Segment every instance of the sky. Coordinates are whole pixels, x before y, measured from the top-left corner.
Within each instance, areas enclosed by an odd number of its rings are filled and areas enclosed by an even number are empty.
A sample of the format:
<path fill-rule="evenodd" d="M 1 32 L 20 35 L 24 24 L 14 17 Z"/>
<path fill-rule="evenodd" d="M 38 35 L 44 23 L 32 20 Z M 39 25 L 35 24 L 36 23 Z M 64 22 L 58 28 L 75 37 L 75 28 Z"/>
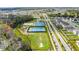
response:
<path fill-rule="evenodd" d="M 68 6 L 73 7 L 78 7 L 79 5 L 79 0 L 0 0 L 0 7 L 64 7 L 62 6 L 66 7 L 70 7 Z"/>

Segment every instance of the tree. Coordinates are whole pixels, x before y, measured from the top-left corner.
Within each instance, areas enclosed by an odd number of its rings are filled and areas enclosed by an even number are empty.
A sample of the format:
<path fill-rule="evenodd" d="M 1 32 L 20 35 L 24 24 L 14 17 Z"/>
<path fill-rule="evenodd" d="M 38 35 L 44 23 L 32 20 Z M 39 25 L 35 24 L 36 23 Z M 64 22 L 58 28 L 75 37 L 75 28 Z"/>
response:
<path fill-rule="evenodd" d="M 26 22 L 32 21 L 33 19 L 34 18 L 30 15 L 25 15 L 21 16 L 17 16 L 13 19 L 15 20 L 12 20 L 12 22 L 11 27 L 14 28 L 16 28 L 19 24 L 19 26 Z"/>
<path fill-rule="evenodd" d="M 61 17 L 61 13 L 58 13 L 57 16 L 60 17 Z"/>
<path fill-rule="evenodd" d="M 68 17 L 68 15 L 66 11 L 63 16 L 64 17 Z"/>
<path fill-rule="evenodd" d="M 62 25 L 57 25 L 58 30 L 59 29 L 63 29 Z"/>

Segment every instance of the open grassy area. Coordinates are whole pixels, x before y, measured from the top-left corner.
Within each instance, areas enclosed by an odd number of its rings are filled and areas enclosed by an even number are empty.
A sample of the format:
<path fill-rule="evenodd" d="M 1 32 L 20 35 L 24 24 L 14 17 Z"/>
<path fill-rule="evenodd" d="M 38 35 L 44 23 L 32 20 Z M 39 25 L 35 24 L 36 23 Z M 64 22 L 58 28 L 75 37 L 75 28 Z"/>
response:
<path fill-rule="evenodd" d="M 23 43 L 27 43 L 25 42 L 29 39 L 28 38 L 27 36 L 22 34 L 19 30 L 20 29 L 15 29 L 13 30 L 16 36 L 17 37 L 21 37 L 21 38 L 23 42 Z"/>
<path fill-rule="evenodd" d="M 30 38 L 31 44 L 31 48 L 34 50 L 48 50 L 49 49 L 51 45 L 50 44 L 49 38 L 47 33 L 33 33 L 29 35 L 28 36 L 29 40 Z"/>
<path fill-rule="evenodd" d="M 71 35 L 67 36 L 69 39 L 74 40 L 79 40 L 79 36 L 75 36 L 77 35 L 73 36 L 75 35 Z"/>
<path fill-rule="evenodd" d="M 51 46 L 48 35 L 46 32 L 42 33 L 36 33 L 30 34 L 27 36 L 28 35 L 24 35 L 18 30 L 20 29 L 14 29 L 14 32 L 17 37 L 21 37 L 24 44 L 25 43 L 26 43 L 28 39 L 31 41 L 31 48 L 34 50 L 48 50 Z"/>
<path fill-rule="evenodd" d="M 72 32 L 68 32 L 67 30 L 63 30 L 62 28 L 61 32 L 62 31 L 66 34 L 72 35 L 74 33 Z"/>
<path fill-rule="evenodd" d="M 73 35 L 73 32 L 69 32 L 65 31 L 64 33 L 68 35 Z"/>

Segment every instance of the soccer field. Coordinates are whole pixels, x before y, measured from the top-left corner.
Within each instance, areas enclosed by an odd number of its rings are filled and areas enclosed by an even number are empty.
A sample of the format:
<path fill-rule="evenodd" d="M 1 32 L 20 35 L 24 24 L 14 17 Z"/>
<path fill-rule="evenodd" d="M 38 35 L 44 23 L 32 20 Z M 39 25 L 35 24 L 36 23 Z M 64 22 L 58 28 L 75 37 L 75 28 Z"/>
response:
<path fill-rule="evenodd" d="M 34 50 L 47 50 L 51 47 L 48 35 L 47 33 L 34 33 L 32 34 L 31 34 L 27 37 L 30 39 L 31 43 L 31 48 Z"/>
<path fill-rule="evenodd" d="M 23 42 L 26 43 L 27 40 L 29 39 L 31 41 L 31 46 L 32 50 L 37 51 L 37 50 L 40 51 L 44 51 L 50 49 L 51 47 L 50 39 L 49 38 L 47 32 L 34 33 L 31 34 L 31 33 L 28 35 L 24 35 L 21 33 L 20 32 L 18 29 L 15 29 L 14 32 L 16 35 L 16 36 L 20 36 L 21 37 Z M 27 39 L 27 38 L 28 38 L 28 39 Z"/>

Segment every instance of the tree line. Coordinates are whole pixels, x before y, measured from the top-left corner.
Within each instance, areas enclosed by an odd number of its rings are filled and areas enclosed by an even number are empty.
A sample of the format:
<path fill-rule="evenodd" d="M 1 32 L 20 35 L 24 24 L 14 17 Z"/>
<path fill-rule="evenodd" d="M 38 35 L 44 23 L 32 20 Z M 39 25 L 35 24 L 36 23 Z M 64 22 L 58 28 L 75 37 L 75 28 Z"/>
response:
<path fill-rule="evenodd" d="M 9 15 L 9 19 L 11 19 L 10 25 L 12 28 L 16 28 L 17 26 L 21 26 L 23 23 L 31 21 L 34 19 L 31 15 L 21 15 L 21 16 Z"/>

